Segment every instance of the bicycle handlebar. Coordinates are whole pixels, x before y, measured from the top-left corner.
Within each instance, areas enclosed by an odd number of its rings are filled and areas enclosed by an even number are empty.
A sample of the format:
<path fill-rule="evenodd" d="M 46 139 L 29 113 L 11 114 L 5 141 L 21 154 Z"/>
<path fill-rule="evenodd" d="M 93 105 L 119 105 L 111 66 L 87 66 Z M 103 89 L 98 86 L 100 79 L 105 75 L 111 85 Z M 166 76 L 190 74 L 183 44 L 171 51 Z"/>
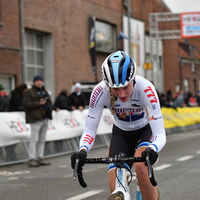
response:
<path fill-rule="evenodd" d="M 157 186 L 157 183 L 155 179 L 153 169 L 151 164 L 150 163 L 149 157 L 149 153 L 147 153 L 146 158 L 142 157 L 122 157 L 118 156 L 114 157 L 96 158 L 87 158 L 86 160 L 86 164 L 104 164 L 115 163 L 119 163 L 127 161 L 133 161 L 133 163 L 138 162 L 144 162 L 148 169 L 149 177 L 150 181 L 153 186 Z M 76 180 L 76 172 L 78 173 L 78 177 L 79 183 L 83 188 L 87 187 L 87 185 L 84 180 L 83 178 L 82 169 L 78 169 L 79 161 L 80 160 L 76 159 L 76 163 L 75 163 L 73 179 Z"/>

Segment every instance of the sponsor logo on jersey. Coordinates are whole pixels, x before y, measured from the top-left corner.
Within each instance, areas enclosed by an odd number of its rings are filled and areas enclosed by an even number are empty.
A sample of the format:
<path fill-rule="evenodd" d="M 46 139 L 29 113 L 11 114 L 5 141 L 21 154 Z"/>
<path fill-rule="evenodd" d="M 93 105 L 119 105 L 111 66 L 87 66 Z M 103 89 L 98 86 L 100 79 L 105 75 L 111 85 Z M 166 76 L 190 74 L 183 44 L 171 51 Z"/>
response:
<path fill-rule="evenodd" d="M 141 112 L 145 109 L 142 108 L 116 108 L 115 111 L 117 113 L 121 113 L 132 114 L 136 113 Z"/>
<path fill-rule="evenodd" d="M 94 118 L 96 117 L 89 115 L 87 117 L 92 119 L 96 119 Z"/>
<path fill-rule="evenodd" d="M 140 107 L 140 105 L 135 104 L 131 104 L 132 107 Z"/>
<path fill-rule="evenodd" d="M 135 121 L 140 119 L 144 117 L 144 113 L 145 113 L 143 108 L 121 108 L 119 109 L 115 109 L 116 115 L 117 116 L 119 120 L 130 122 L 131 121 Z"/>
<path fill-rule="evenodd" d="M 150 86 L 148 86 L 147 89 L 144 90 L 144 91 L 147 95 L 147 96 L 150 100 L 151 103 L 158 103 L 158 101 L 154 92 Z"/>
<path fill-rule="evenodd" d="M 83 142 L 87 142 L 89 145 L 94 141 L 94 138 L 87 134 L 86 135 L 84 138 Z"/>
<path fill-rule="evenodd" d="M 136 99 L 135 99 L 131 99 L 131 101 L 140 101 Z"/>
<path fill-rule="evenodd" d="M 154 104 L 152 104 L 152 108 L 155 110 L 156 109 L 156 105 Z"/>
<path fill-rule="evenodd" d="M 120 104 L 115 104 L 115 107 L 120 107 Z"/>
<path fill-rule="evenodd" d="M 93 93 L 90 101 L 90 107 L 93 108 L 94 108 L 95 103 L 98 97 L 103 89 L 101 86 L 98 86 Z"/>
<path fill-rule="evenodd" d="M 155 135 L 155 137 L 152 135 L 149 141 L 151 142 L 151 143 L 155 141 L 157 137 Z"/>

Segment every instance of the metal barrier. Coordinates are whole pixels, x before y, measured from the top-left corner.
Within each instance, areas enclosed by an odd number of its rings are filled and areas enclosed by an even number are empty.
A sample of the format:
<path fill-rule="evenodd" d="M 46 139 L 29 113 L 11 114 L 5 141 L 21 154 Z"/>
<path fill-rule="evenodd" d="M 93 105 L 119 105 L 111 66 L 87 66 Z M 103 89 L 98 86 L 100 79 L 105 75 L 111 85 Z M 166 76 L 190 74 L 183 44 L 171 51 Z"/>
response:
<path fill-rule="evenodd" d="M 21 142 L 19 143 L 2 147 L 0 147 L 0 166 L 2 166 L 20 163 L 27 162 L 29 158 L 28 155 L 28 142 Z M 62 155 L 70 154 L 76 151 L 78 151 L 79 147 L 79 143 L 80 137 L 76 137 L 74 138 L 68 139 L 55 141 L 47 142 L 45 143 L 44 156 L 46 158 L 54 157 Z M 112 134 L 107 134 L 103 135 L 96 135 L 95 143 L 94 144 L 93 148 L 99 148 L 107 146 L 109 146 L 111 135 Z"/>

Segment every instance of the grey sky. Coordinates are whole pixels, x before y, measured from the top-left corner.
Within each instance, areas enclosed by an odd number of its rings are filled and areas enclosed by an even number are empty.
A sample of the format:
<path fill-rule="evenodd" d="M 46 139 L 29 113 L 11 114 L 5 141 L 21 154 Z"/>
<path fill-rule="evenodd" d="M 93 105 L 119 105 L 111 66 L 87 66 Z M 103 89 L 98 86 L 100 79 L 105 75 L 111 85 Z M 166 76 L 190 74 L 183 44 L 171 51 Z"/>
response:
<path fill-rule="evenodd" d="M 200 12 L 200 0 L 163 0 L 167 6 L 168 6 L 172 13 L 176 13 L 191 12 Z"/>

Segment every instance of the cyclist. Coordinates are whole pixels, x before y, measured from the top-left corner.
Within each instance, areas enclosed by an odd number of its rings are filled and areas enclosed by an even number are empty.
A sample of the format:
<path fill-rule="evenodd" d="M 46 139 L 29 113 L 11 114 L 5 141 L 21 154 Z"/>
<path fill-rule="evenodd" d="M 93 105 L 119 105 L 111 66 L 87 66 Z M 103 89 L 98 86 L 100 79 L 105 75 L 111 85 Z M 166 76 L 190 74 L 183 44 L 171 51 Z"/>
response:
<path fill-rule="evenodd" d="M 85 163 L 87 154 L 92 147 L 94 143 L 96 133 L 103 109 L 105 106 L 110 109 L 113 115 L 114 119 L 112 134 L 108 156 L 113 157 L 122 153 L 128 156 L 134 156 L 138 157 L 146 154 L 145 148 L 150 148 L 150 161 L 152 165 L 158 160 L 158 153 L 164 146 L 166 142 L 166 135 L 164 127 L 163 117 L 161 111 L 158 96 L 152 83 L 143 77 L 136 75 L 136 65 L 132 58 L 125 52 L 121 51 L 117 51 L 108 56 L 103 63 L 101 68 L 103 81 L 96 85 L 91 95 L 89 109 L 85 127 L 80 142 L 80 147 L 79 152 L 74 153 L 71 157 L 71 164 L 74 169 L 75 158 L 79 157 L 79 168 L 80 170 Z M 157 200 L 157 188 L 152 186 L 149 180 L 147 168 L 144 163 L 135 163 L 134 167 L 137 175 L 141 193 L 144 200 Z M 111 194 L 114 190 L 116 177 L 115 172 L 116 166 L 112 164 L 108 164 L 108 173 L 110 189 Z M 126 163 L 131 167 L 132 167 L 132 163 Z"/>

